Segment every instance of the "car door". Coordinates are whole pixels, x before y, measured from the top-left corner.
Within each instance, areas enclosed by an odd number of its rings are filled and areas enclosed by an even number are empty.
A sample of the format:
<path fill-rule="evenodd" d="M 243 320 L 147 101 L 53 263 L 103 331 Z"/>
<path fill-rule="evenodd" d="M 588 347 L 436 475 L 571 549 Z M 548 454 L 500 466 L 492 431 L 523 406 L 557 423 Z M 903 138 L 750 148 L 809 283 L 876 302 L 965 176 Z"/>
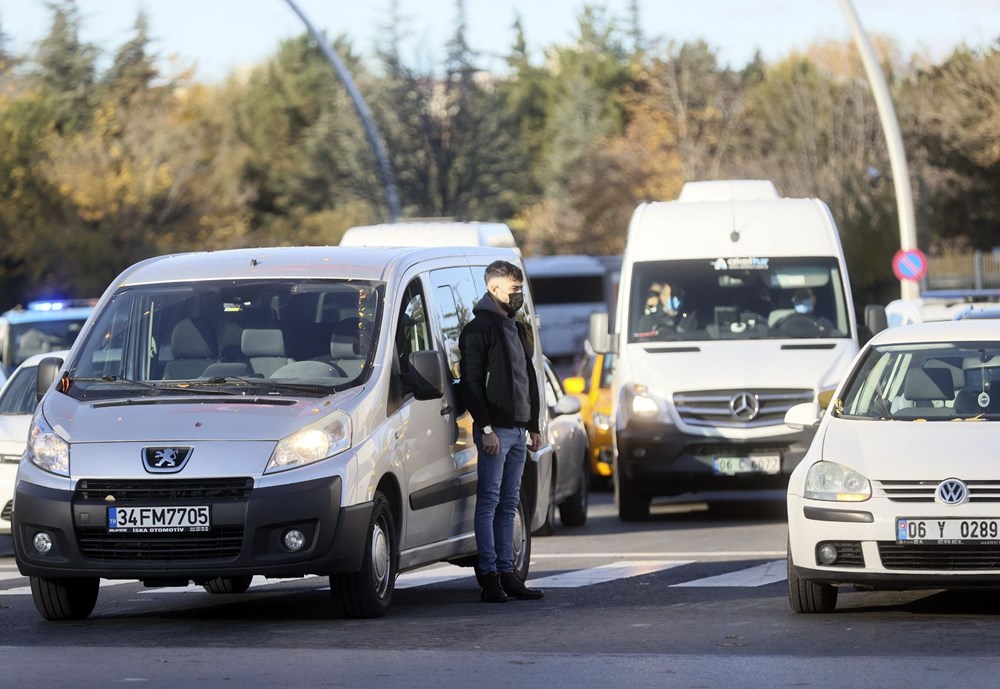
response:
<path fill-rule="evenodd" d="M 549 417 L 548 438 L 554 449 L 556 480 L 554 492 L 557 504 L 575 492 L 580 483 L 586 440 L 585 430 L 579 410 L 579 404 L 575 403 L 576 411 L 572 413 L 564 413 L 566 403 L 562 400 L 568 396 L 564 391 L 561 380 L 546 358 L 544 367 L 546 391 L 546 399 Z"/>
<path fill-rule="evenodd" d="M 403 445 L 404 507 L 407 513 L 401 548 L 405 550 L 448 538 L 452 533 L 454 502 L 455 467 L 452 457 L 452 433 L 450 416 L 441 413 L 448 400 L 417 400 L 408 388 L 408 380 L 411 373 L 409 355 L 415 352 L 434 349 L 424 287 L 420 278 L 415 276 L 408 284 L 400 302 L 394 334 L 393 388 L 390 395 L 390 414 L 397 420 L 393 436 Z"/>

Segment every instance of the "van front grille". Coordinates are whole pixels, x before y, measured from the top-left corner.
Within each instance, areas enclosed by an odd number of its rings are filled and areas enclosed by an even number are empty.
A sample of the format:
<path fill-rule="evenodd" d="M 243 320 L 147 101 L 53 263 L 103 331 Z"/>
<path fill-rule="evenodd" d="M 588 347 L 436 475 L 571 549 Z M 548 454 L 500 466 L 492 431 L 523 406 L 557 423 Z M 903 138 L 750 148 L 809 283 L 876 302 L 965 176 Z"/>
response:
<path fill-rule="evenodd" d="M 75 498 L 81 500 L 105 500 L 112 496 L 117 504 L 151 500 L 240 499 L 249 497 L 253 487 L 253 478 L 241 478 L 167 479 L 141 479 L 133 480 L 81 479 L 77 485 Z"/>
<path fill-rule="evenodd" d="M 244 529 L 242 525 L 216 528 L 208 532 L 181 533 L 177 534 L 110 533 L 104 528 L 78 528 L 77 539 L 82 555 L 90 559 L 124 561 L 203 560 L 232 559 L 238 556 L 242 546 Z"/>
<path fill-rule="evenodd" d="M 682 421 L 692 426 L 730 428 L 755 428 L 784 424 L 784 415 L 794 405 L 815 400 L 813 390 L 791 389 L 727 389 L 721 390 L 677 392 L 673 397 L 675 407 Z"/>

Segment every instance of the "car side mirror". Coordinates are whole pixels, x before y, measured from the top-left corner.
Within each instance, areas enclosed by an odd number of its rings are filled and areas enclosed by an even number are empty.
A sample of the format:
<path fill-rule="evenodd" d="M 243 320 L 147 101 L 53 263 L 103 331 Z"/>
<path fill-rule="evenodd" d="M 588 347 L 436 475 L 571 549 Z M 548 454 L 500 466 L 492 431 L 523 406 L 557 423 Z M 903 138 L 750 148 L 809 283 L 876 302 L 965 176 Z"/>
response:
<path fill-rule="evenodd" d="M 57 357 L 47 357 L 41 360 L 37 368 L 36 389 L 36 398 L 39 402 L 45 394 L 53 385 L 57 379 L 64 363 L 64 359 Z"/>
<path fill-rule="evenodd" d="M 616 342 L 609 332 L 609 324 L 608 315 L 605 311 L 591 314 L 589 324 L 589 328 L 588 339 L 594 352 L 599 353 L 614 353 Z"/>
<path fill-rule="evenodd" d="M 865 324 L 871 335 L 873 336 L 887 328 L 887 317 L 885 307 L 878 305 L 867 305 L 865 308 Z"/>
<path fill-rule="evenodd" d="M 553 406 L 553 414 L 556 416 L 569 415 L 579 413 L 582 407 L 580 400 L 572 395 L 565 395 Z"/>
<path fill-rule="evenodd" d="M 410 370 L 409 380 L 415 399 L 420 400 L 438 399 L 444 396 L 446 383 L 445 376 L 445 367 L 440 353 L 436 350 L 422 350 L 409 354 Z"/>
<path fill-rule="evenodd" d="M 579 376 L 574 376 L 563 379 L 563 384 L 566 392 L 571 395 L 584 394 L 586 387 L 586 383 L 584 378 Z"/>
<path fill-rule="evenodd" d="M 784 419 L 784 424 L 795 430 L 803 430 L 807 427 L 815 426 L 819 423 L 821 412 L 820 406 L 814 402 L 808 402 L 792 406 L 786 413 Z"/>

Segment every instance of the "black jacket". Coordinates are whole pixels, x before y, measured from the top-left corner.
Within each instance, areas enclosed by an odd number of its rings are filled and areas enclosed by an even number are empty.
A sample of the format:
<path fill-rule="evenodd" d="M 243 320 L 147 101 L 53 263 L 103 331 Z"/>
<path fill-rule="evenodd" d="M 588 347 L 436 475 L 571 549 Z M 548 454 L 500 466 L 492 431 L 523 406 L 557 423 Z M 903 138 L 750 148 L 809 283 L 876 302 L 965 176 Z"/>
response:
<path fill-rule="evenodd" d="M 488 296 L 474 308 L 474 318 L 463 329 L 459 339 L 460 357 L 460 386 L 465 406 L 472 415 L 475 423 L 481 427 L 488 425 L 503 428 L 515 427 L 513 379 L 510 360 L 503 331 L 505 316 L 492 304 L 484 304 L 485 299 L 492 299 Z M 539 433 L 539 391 L 533 361 L 533 351 L 526 328 L 521 322 L 516 322 L 518 336 L 524 349 L 528 370 L 529 395 L 531 412 L 527 430 Z"/>

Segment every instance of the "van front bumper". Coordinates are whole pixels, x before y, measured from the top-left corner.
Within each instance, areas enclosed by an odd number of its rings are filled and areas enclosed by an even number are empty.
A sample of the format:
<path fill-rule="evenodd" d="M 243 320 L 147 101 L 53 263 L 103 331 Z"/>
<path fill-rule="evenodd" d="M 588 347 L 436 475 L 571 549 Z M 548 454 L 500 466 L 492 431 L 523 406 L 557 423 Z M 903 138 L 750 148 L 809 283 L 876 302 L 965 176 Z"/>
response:
<path fill-rule="evenodd" d="M 264 488 L 253 488 L 253 479 L 235 479 L 235 485 L 243 481 L 246 488 L 219 488 L 219 484 L 175 483 L 160 480 L 78 481 L 76 491 L 61 490 L 21 481 L 17 487 L 12 535 L 18 567 L 22 575 L 50 578 L 67 577 L 94 577 L 121 579 L 206 581 L 213 578 L 258 575 L 270 577 L 291 577 L 309 575 L 360 571 L 373 503 L 341 507 L 341 479 L 337 476 Z M 108 506 L 127 507 L 202 506 L 210 507 L 211 527 L 207 532 L 157 533 L 121 533 L 108 530 Z M 282 545 L 283 535 L 292 528 L 305 534 L 306 546 L 292 553 Z M 34 548 L 34 539 L 41 532 L 48 533 L 53 547 L 43 555 Z M 117 495 L 100 496 L 107 490 Z"/>
<path fill-rule="evenodd" d="M 631 424 L 617 433 L 617 468 L 628 481 L 642 486 L 643 492 L 653 495 L 674 495 L 693 491 L 762 490 L 786 487 L 789 475 L 804 456 L 815 433 L 815 429 L 749 439 L 737 439 L 688 434 L 672 424 Z M 721 466 L 716 460 L 722 458 L 744 458 L 748 460 L 771 458 L 778 456 L 778 473 L 761 473 L 753 471 L 725 472 L 736 464 L 731 461 Z"/>

